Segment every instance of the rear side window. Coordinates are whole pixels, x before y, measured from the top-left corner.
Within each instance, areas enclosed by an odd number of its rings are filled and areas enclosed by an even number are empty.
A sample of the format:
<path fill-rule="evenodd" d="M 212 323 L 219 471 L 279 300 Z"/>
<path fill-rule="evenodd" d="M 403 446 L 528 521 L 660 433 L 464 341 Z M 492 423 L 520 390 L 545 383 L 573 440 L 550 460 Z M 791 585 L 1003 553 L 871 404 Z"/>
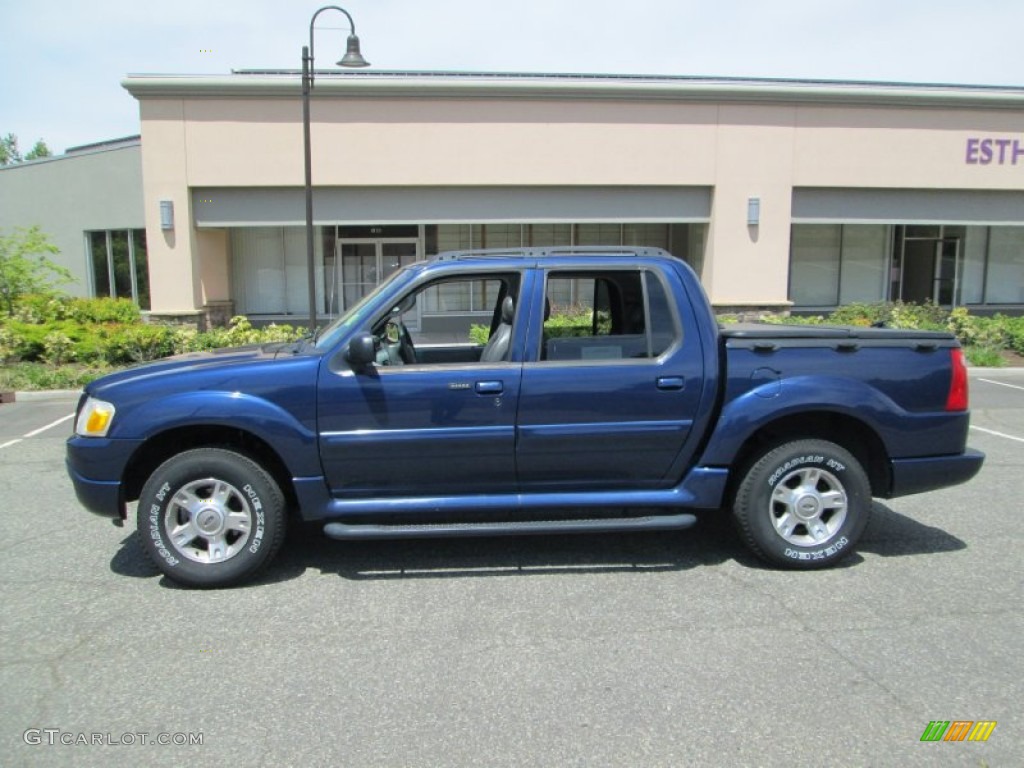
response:
<path fill-rule="evenodd" d="M 670 348 L 680 336 L 668 295 L 660 279 L 652 272 L 641 270 L 603 271 L 570 272 L 552 271 L 547 276 L 545 292 L 545 318 L 540 354 L 540 361 L 606 361 L 656 358 Z"/>
<path fill-rule="evenodd" d="M 652 347 L 651 352 L 652 357 L 658 357 L 668 350 L 674 343 L 677 337 L 677 330 L 675 318 L 665 286 L 659 278 L 652 272 L 644 272 L 648 308 L 648 314 Z"/>

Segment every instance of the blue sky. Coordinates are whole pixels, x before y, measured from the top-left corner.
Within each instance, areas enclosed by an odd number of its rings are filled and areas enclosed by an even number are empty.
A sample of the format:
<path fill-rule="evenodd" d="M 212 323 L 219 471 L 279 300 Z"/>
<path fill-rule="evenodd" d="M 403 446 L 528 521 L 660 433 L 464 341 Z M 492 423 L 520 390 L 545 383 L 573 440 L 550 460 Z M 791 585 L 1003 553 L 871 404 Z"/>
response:
<path fill-rule="evenodd" d="M 614 3 L 601 0 L 519 0 L 515 3 L 474 0 L 346 0 L 340 4 L 354 16 L 365 55 L 377 70 L 436 70 L 613 73 L 812 78 L 1024 86 L 1024 4 L 1017 0 L 932 1 L 820 0 L 632 0 Z M 40 137 L 57 153 L 71 146 L 138 133 L 137 103 L 119 84 L 127 73 L 227 74 L 233 68 L 298 69 L 311 15 L 324 3 L 289 0 L 93 0 L 50 0 L 43 4 L 22 0 L 3 0 L 3 28 L 0 32 L 0 134 L 15 133 L 24 152 Z M 341 14 L 326 11 L 318 20 L 316 40 L 317 67 L 328 67 L 340 56 L 347 31 Z"/>

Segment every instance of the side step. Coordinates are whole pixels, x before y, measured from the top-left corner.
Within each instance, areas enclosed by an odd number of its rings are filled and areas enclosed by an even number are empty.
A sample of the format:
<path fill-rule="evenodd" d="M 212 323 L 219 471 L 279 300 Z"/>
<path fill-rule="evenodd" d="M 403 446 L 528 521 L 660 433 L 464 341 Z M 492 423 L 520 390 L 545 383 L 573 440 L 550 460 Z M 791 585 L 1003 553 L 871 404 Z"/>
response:
<path fill-rule="evenodd" d="M 353 524 L 338 522 L 327 523 L 324 527 L 324 533 L 329 537 L 342 540 L 365 539 L 435 538 L 456 537 L 588 533 L 616 531 L 682 530 L 693 526 L 698 520 L 693 514 L 682 513 L 674 515 L 655 515 L 643 517 L 596 519 L 577 519 L 542 521 L 419 524 Z"/>

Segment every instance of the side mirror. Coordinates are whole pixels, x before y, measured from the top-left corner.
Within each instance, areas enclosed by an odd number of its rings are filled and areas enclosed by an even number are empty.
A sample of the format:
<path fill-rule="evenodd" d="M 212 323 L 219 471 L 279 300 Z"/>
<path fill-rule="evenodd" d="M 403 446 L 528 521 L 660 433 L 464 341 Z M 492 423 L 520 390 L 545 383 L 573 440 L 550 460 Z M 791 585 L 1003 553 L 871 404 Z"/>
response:
<path fill-rule="evenodd" d="M 353 367 L 358 368 L 375 363 L 376 359 L 376 342 L 372 334 L 366 332 L 362 332 L 355 335 L 350 341 L 346 355 L 347 359 Z"/>

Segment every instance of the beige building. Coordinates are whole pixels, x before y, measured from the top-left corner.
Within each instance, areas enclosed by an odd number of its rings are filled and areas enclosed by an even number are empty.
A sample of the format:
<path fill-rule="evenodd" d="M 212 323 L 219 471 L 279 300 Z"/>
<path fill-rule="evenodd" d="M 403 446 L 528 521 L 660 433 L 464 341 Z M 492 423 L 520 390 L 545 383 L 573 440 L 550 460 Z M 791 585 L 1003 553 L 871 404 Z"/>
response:
<path fill-rule="evenodd" d="M 449 248 L 537 245 L 652 245 L 666 248 L 695 267 L 716 307 L 823 309 L 852 301 L 923 300 L 991 309 L 1024 307 L 1024 88 L 642 77 L 364 72 L 317 75 L 312 104 L 312 142 L 318 314 L 337 315 L 398 266 Z M 308 312 L 301 100 L 298 73 L 240 72 L 225 77 L 129 76 L 123 86 L 140 101 L 143 190 L 152 308 L 155 315 L 224 317 L 233 313 L 301 322 Z M 474 313 L 475 297 L 467 294 L 421 313 Z"/>

